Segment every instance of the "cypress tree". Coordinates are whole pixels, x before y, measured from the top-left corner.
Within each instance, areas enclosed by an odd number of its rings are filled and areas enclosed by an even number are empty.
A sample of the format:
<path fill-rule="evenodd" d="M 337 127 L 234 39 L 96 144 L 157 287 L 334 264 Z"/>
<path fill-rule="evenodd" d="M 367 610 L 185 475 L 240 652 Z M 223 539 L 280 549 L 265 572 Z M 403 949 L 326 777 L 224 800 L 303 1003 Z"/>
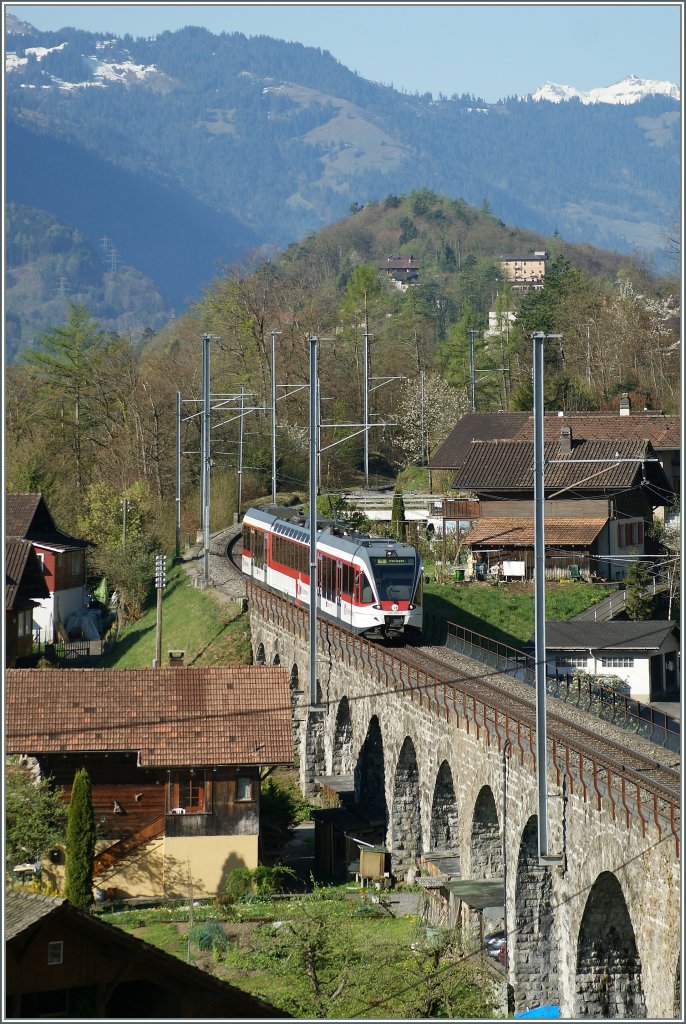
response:
<path fill-rule="evenodd" d="M 405 532 L 405 509 L 402 491 L 397 487 L 393 496 L 391 515 L 391 531 L 394 537 L 399 540 L 404 540 Z"/>
<path fill-rule="evenodd" d="M 93 860 L 95 849 L 95 827 L 90 778 L 86 769 L 81 767 L 75 774 L 68 812 L 66 842 L 65 885 L 65 896 L 73 905 L 86 910 L 93 903 Z"/>

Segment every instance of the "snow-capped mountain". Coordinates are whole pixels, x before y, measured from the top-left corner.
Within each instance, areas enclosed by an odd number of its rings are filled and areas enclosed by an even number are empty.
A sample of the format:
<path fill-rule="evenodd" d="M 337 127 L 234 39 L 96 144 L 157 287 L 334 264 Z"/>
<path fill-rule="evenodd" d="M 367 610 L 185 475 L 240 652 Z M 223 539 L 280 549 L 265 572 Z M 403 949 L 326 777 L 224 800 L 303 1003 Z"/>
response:
<path fill-rule="evenodd" d="M 680 101 L 680 88 L 671 82 L 639 79 L 632 74 L 619 82 L 609 86 L 595 88 L 585 92 L 568 85 L 564 85 L 547 82 L 531 95 L 533 101 L 545 101 L 559 103 L 575 98 L 586 104 L 606 103 L 611 104 L 633 104 L 650 95 L 662 95 Z"/>

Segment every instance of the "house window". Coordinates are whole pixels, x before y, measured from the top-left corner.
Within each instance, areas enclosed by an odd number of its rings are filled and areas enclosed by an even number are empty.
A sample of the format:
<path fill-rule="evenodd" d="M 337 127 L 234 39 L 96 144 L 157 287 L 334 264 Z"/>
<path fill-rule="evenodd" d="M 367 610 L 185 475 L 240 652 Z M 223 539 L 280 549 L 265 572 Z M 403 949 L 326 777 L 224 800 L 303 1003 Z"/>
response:
<path fill-rule="evenodd" d="M 172 777 L 170 797 L 173 810 L 189 814 L 206 812 L 210 810 L 210 797 L 209 784 L 206 779 L 204 771 L 190 771 L 180 772 Z"/>
<path fill-rule="evenodd" d="M 253 801 L 253 780 L 249 777 L 240 777 L 237 779 L 236 792 L 236 801 Z"/>
<path fill-rule="evenodd" d="M 556 669 L 562 671 L 567 671 L 573 669 L 577 669 L 586 670 L 588 657 L 585 653 L 571 653 L 560 655 L 556 655 L 555 662 Z"/>
<path fill-rule="evenodd" d="M 32 609 L 26 609 L 18 612 L 17 623 L 17 637 L 25 637 L 32 634 Z"/>
<path fill-rule="evenodd" d="M 48 965 L 61 965 L 63 962 L 63 941 L 53 941 L 48 943 L 48 948 L 47 959 Z"/>
<path fill-rule="evenodd" d="M 601 656 L 601 665 L 605 668 L 634 668 L 634 656 L 624 656 L 616 655 L 614 656 Z"/>
<path fill-rule="evenodd" d="M 75 551 L 71 553 L 71 576 L 80 576 L 82 569 L 82 551 Z"/>

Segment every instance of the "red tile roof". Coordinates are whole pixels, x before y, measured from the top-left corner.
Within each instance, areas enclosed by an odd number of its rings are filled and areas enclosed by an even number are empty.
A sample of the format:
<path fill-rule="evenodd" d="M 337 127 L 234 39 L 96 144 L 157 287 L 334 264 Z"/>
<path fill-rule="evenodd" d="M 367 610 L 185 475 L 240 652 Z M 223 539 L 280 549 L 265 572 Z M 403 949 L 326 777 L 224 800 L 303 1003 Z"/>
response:
<path fill-rule="evenodd" d="M 487 544 L 512 547 L 531 547 L 534 543 L 534 520 L 530 518 L 509 517 L 503 518 L 493 518 L 480 519 L 475 525 L 463 538 L 463 542 L 470 546 Z M 606 519 L 559 518 L 553 519 L 545 518 L 545 540 L 547 545 L 569 547 L 591 545 L 605 525 Z"/>
<path fill-rule="evenodd" d="M 259 666 L 233 666 L 221 668 L 101 669 L 11 669 L 6 672 L 6 752 L 31 754 L 83 751 L 138 751 L 140 767 L 161 766 L 262 765 L 291 763 L 293 759 L 289 674 L 284 668 Z"/>

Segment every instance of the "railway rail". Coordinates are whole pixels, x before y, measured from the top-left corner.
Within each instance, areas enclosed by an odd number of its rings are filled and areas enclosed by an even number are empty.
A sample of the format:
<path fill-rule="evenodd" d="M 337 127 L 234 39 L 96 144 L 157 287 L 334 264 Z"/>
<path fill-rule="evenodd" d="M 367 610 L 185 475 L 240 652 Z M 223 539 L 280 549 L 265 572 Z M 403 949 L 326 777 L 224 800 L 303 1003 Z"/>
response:
<path fill-rule="evenodd" d="M 421 638 L 409 643 L 377 642 L 350 634 L 332 623 L 319 620 L 320 635 L 347 660 L 373 669 L 386 684 L 385 692 L 401 693 L 440 715 L 462 720 L 467 730 L 482 733 L 502 751 L 508 747 L 522 762 L 529 757 L 535 762 L 536 703 L 528 686 L 503 673 L 488 669 L 480 663 L 446 648 L 433 648 Z M 638 818 L 644 831 L 651 820 L 662 834 L 673 834 L 678 850 L 680 834 L 681 775 L 678 755 L 656 746 L 641 737 L 629 737 L 617 727 L 583 711 L 549 698 L 547 706 L 547 731 L 549 758 L 560 786 L 565 782 L 571 792 L 580 791 L 584 799 L 596 801 L 598 808 L 609 802 L 613 817 Z M 307 612 L 248 581 L 247 596 L 276 618 L 305 635 L 309 628 Z M 226 553 L 238 573 L 240 537 L 230 538 Z"/>

